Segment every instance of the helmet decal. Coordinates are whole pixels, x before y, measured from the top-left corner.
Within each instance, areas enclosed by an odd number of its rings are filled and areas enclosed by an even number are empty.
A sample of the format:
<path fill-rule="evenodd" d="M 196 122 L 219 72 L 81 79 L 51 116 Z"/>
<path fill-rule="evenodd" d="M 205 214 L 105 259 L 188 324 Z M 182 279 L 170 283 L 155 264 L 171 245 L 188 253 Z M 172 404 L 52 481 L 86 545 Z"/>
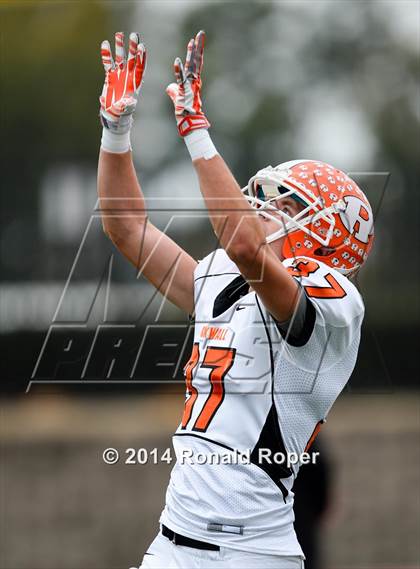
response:
<path fill-rule="evenodd" d="M 373 228 L 373 217 L 369 206 L 358 197 L 352 195 L 348 195 L 343 198 L 347 208 L 342 212 L 339 213 L 342 221 L 347 230 L 360 242 L 367 244 Z"/>

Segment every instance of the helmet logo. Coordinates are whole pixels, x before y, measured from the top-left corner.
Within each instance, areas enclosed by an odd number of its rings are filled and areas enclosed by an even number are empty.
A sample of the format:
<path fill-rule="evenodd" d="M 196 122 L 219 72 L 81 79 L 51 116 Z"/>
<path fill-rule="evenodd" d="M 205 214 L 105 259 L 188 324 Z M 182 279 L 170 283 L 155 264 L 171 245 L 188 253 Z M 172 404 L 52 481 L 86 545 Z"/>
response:
<path fill-rule="evenodd" d="M 372 230 L 373 223 L 372 214 L 368 206 L 362 200 L 355 196 L 349 195 L 344 197 L 344 200 L 346 204 L 346 208 L 344 212 L 340 212 L 340 217 L 344 225 L 351 235 L 353 235 L 358 240 L 363 243 L 368 243 Z"/>

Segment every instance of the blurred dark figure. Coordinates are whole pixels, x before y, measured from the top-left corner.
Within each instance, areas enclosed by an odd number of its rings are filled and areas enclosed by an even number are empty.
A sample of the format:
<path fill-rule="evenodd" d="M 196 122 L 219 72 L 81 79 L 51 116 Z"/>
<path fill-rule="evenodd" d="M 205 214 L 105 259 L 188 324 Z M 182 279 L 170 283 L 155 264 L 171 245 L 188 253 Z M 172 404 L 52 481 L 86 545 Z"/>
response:
<path fill-rule="evenodd" d="M 302 465 L 293 488 L 295 495 L 294 507 L 295 517 L 295 528 L 299 542 L 306 556 L 305 569 L 323 569 L 322 555 L 321 534 L 320 530 L 323 516 L 329 507 L 331 494 L 331 473 L 332 467 L 324 444 L 318 436 L 308 452 L 320 452 L 315 464 Z"/>

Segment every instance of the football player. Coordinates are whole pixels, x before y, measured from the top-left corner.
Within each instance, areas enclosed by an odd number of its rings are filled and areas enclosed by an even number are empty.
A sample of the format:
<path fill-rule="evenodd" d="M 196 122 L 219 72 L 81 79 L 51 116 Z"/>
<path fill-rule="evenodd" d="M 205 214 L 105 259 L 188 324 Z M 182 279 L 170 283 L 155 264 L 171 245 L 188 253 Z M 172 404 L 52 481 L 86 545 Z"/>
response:
<path fill-rule="evenodd" d="M 360 294 L 350 279 L 366 259 L 373 241 L 372 209 L 360 188 L 344 172 L 317 160 L 301 159 L 263 168 L 250 179 L 247 188 L 242 190 L 212 142 L 201 99 L 204 31 L 188 42 L 185 63 L 177 58 L 174 64 L 175 82 L 166 89 L 175 107 L 176 124 L 190 154 L 220 248 L 198 262 L 148 220 L 145 203 L 132 161 L 130 130 L 146 65 L 146 50 L 135 33 L 131 34 L 126 59 L 123 33 L 116 33 L 115 61 L 108 41 L 101 45 L 106 78 L 100 101 L 103 132 L 98 175 L 98 187 L 105 231 L 118 248 L 164 296 L 189 314 L 196 314 L 192 355 L 185 366 L 186 398 L 183 416 L 173 438 L 177 461 L 172 472 L 158 534 L 143 558 L 141 568 L 302 568 L 304 556 L 293 529 L 293 483 L 300 465 L 285 458 L 308 450 L 331 407 L 348 380 L 356 362 L 364 307 Z"/>

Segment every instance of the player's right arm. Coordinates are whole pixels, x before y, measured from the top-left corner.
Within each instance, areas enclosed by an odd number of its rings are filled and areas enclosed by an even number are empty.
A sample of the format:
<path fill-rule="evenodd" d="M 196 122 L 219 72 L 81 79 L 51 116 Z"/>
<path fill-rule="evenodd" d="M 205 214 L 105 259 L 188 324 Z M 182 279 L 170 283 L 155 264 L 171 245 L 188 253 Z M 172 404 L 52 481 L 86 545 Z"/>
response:
<path fill-rule="evenodd" d="M 108 41 L 101 44 L 101 52 L 106 76 L 101 98 L 101 121 L 104 127 L 98 167 L 98 190 L 104 230 L 122 254 L 164 295 L 177 306 L 189 313 L 194 311 L 194 282 L 193 275 L 197 262 L 172 240 L 157 228 L 148 220 L 144 198 L 133 164 L 130 143 L 130 130 L 146 63 L 146 51 L 137 34 L 130 34 L 129 57 L 125 59 L 123 33 L 116 33 L 116 57 L 114 63 Z"/>

